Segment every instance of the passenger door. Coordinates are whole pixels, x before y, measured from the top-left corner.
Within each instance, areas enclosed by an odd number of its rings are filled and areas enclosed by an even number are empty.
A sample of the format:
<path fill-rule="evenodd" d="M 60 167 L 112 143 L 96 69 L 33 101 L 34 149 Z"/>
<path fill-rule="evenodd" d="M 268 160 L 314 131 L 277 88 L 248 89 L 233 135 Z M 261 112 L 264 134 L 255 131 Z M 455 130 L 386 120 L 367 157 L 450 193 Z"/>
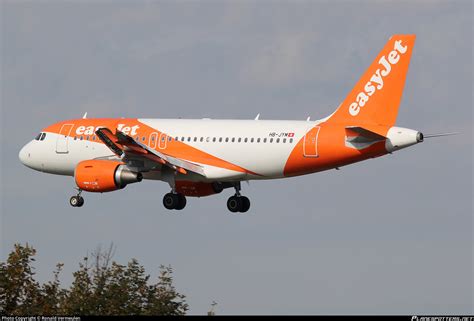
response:
<path fill-rule="evenodd" d="M 56 144 L 56 153 L 68 153 L 68 142 L 70 133 L 74 125 L 72 124 L 64 124 L 61 128 Z"/>
<path fill-rule="evenodd" d="M 318 157 L 318 149 L 317 147 L 319 131 L 320 131 L 320 127 L 319 126 L 315 126 L 307 132 L 304 138 L 304 142 L 303 151 L 304 157 Z"/>

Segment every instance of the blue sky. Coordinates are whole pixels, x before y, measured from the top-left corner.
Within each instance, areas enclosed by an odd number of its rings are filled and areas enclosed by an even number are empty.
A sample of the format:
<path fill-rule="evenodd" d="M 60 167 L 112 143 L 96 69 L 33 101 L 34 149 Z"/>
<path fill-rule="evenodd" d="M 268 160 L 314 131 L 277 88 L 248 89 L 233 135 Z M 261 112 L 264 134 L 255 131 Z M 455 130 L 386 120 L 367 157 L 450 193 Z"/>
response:
<path fill-rule="evenodd" d="M 243 1 L 77 1 L 1 2 L 1 259 L 5 258 L 15 242 L 29 242 L 39 250 L 36 265 L 39 280 L 47 281 L 57 261 L 66 263 L 62 281 L 68 285 L 80 259 L 99 245 L 117 244 L 115 259 L 123 263 L 135 256 L 154 277 L 160 264 L 173 265 L 177 289 L 186 294 L 193 314 L 204 314 L 215 299 L 217 314 L 350 314 L 354 313 L 451 314 L 473 313 L 472 96 L 472 3 L 468 1 L 437 2 Z M 333 171 L 283 180 L 244 183 L 242 192 L 252 200 L 252 210 L 245 215 L 229 215 L 225 203 L 231 191 L 207 198 L 188 200 L 188 206 L 180 213 L 166 211 L 160 203 L 169 186 L 159 182 L 143 182 L 114 193 L 85 195 L 87 204 L 81 209 L 71 208 L 67 201 L 74 192 L 73 178 L 47 175 L 26 169 L 18 160 L 18 150 L 46 126 L 60 120 L 81 117 L 87 110 L 89 117 L 220 118 L 252 119 L 259 112 L 262 119 L 315 119 L 325 117 L 336 108 L 393 33 L 415 33 L 417 37 L 397 124 L 427 133 L 460 131 L 463 135 L 429 140 L 410 149 Z"/>

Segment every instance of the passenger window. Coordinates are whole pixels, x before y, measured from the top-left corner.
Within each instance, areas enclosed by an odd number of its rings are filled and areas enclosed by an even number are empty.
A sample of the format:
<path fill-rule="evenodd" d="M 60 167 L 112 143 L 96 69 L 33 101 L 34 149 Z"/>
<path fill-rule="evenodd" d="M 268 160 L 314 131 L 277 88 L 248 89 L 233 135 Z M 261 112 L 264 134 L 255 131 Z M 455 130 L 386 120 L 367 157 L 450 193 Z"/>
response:
<path fill-rule="evenodd" d="M 194 142 L 198 141 L 197 140 L 197 137 L 194 137 Z"/>
<path fill-rule="evenodd" d="M 247 143 L 248 139 L 249 138 L 244 138 L 244 143 Z"/>
<path fill-rule="evenodd" d="M 277 138 L 276 141 L 276 143 L 279 143 L 280 142 L 280 138 Z"/>
<path fill-rule="evenodd" d="M 238 143 L 240 143 L 242 139 L 242 138 L 239 137 L 238 139 Z"/>
<path fill-rule="evenodd" d="M 83 140 L 83 136 L 80 136 L 80 140 Z"/>
<path fill-rule="evenodd" d="M 183 135 L 181 138 L 182 143 L 183 141 L 184 143 L 185 138 Z"/>
<path fill-rule="evenodd" d="M 283 141 L 283 143 L 286 143 L 286 138 L 284 138 Z"/>
<path fill-rule="evenodd" d="M 46 135 L 46 133 L 42 133 L 42 135 L 40 139 L 42 141 L 45 139 Z"/>
<path fill-rule="evenodd" d="M 260 138 L 257 138 L 257 143 L 260 143 Z"/>
<path fill-rule="evenodd" d="M 219 142 L 222 142 L 222 137 L 220 137 L 219 140 Z"/>
<path fill-rule="evenodd" d="M 215 142 L 216 142 L 216 137 L 214 137 L 212 141 Z"/>
<path fill-rule="evenodd" d="M 205 137 L 201 137 L 200 140 L 200 142 L 203 142 L 204 138 Z"/>
<path fill-rule="evenodd" d="M 273 138 L 270 138 L 269 143 L 272 143 L 273 142 Z"/>
<path fill-rule="evenodd" d="M 292 143 L 293 143 L 293 138 L 290 138 L 289 142 Z"/>
<path fill-rule="evenodd" d="M 171 142 L 172 138 L 171 136 L 168 136 L 168 141 Z"/>
<path fill-rule="evenodd" d="M 233 142 L 235 142 L 235 138 L 233 136 L 232 141 Z"/>
<path fill-rule="evenodd" d="M 35 138 L 35 140 L 39 140 L 42 135 L 42 133 L 39 133 Z"/>
<path fill-rule="evenodd" d="M 210 142 L 210 137 L 206 137 L 206 142 Z"/>
<path fill-rule="evenodd" d="M 163 136 L 162 134 L 161 141 L 164 142 L 166 138 L 164 135 Z"/>
<path fill-rule="evenodd" d="M 225 142 L 229 142 L 229 138 L 227 137 L 225 140 Z"/>
<path fill-rule="evenodd" d="M 252 144 L 254 142 L 254 138 L 252 137 L 250 141 Z"/>
<path fill-rule="evenodd" d="M 191 141 L 191 137 L 188 137 L 187 140 L 189 143 Z"/>
<path fill-rule="evenodd" d="M 95 141 L 96 140 L 96 136 L 92 136 L 92 140 Z"/>

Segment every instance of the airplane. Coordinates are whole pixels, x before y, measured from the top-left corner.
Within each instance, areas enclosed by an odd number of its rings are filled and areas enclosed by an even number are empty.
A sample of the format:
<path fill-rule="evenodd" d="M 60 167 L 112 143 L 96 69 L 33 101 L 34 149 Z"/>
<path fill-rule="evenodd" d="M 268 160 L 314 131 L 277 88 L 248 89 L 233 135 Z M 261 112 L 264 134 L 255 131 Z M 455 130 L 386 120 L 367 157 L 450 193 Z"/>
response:
<path fill-rule="evenodd" d="M 335 112 L 321 120 L 260 120 L 258 116 L 251 120 L 175 119 L 112 118 L 89 119 L 86 112 L 83 118 L 61 121 L 45 128 L 19 151 L 19 160 L 28 167 L 41 172 L 74 177 L 78 193 L 70 198 L 70 206 L 80 207 L 84 204 L 83 191 L 96 193 L 111 192 L 146 179 L 163 181 L 169 184 L 171 191 L 163 196 L 163 205 L 167 210 L 182 210 L 186 205 L 186 197 L 202 197 L 220 193 L 225 189 L 234 189 L 236 193 L 227 200 L 227 209 L 234 213 L 249 211 L 251 201 L 241 194 L 241 181 L 279 179 L 334 169 L 365 160 L 382 156 L 422 142 L 426 137 L 419 131 L 395 126 L 396 120 L 416 35 L 393 35 Z"/>

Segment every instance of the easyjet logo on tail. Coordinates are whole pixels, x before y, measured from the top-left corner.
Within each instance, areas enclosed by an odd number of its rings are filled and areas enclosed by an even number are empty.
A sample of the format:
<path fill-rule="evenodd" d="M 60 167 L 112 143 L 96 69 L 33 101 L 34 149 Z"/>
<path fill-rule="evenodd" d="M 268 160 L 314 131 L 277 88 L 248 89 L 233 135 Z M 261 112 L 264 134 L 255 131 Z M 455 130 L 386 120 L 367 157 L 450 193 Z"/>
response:
<path fill-rule="evenodd" d="M 349 109 L 349 114 L 356 117 L 359 113 L 361 108 L 365 106 L 368 101 L 369 101 L 371 96 L 378 90 L 382 89 L 384 85 L 384 78 L 388 76 L 392 70 L 392 66 L 396 65 L 400 59 L 400 55 L 406 54 L 408 47 L 407 45 L 403 46 L 401 40 L 397 40 L 394 44 L 394 49 L 389 53 L 387 57 L 385 55 L 380 58 L 378 62 L 382 68 L 378 68 L 375 72 L 371 77 L 369 82 L 367 82 L 364 88 L 364 91 L 359 92 L 356 97 L 356 100 L 350 104 Z"/>

